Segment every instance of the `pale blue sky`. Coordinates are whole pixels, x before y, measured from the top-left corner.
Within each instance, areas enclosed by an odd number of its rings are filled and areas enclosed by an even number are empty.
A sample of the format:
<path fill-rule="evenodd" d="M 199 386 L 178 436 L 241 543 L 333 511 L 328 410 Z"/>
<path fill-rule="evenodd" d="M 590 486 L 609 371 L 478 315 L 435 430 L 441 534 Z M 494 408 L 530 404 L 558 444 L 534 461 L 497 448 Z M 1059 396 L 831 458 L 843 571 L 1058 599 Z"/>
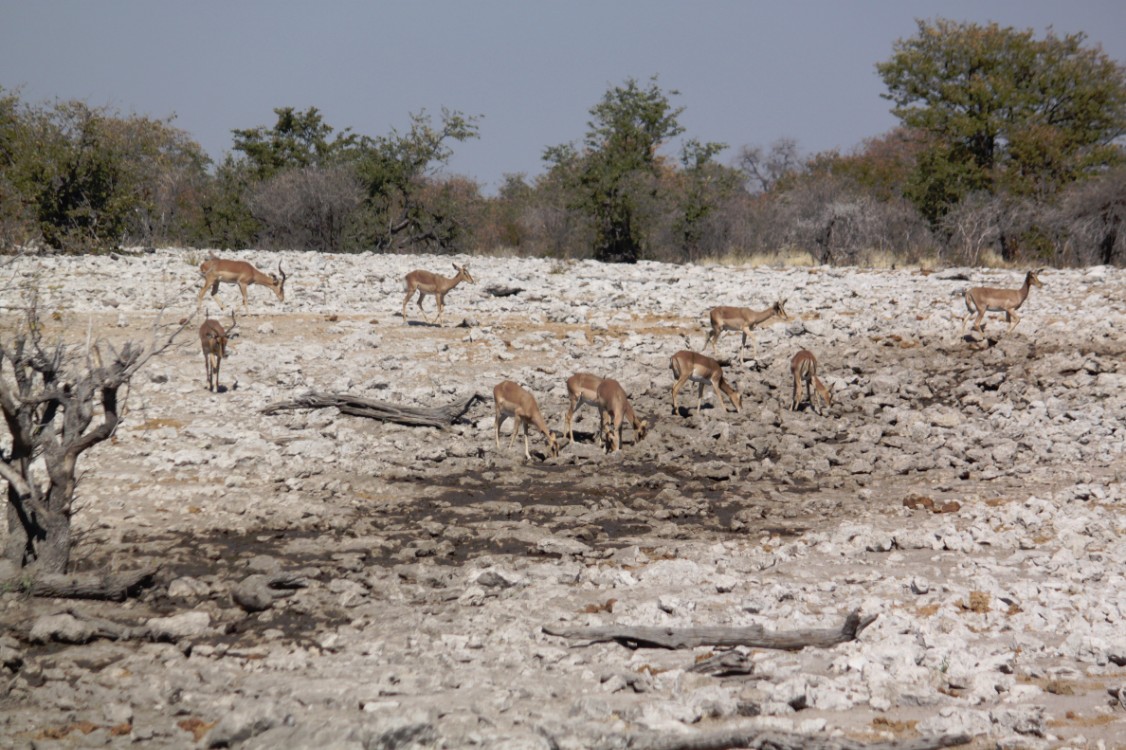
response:
<path fill-rule="evenodd" d="M 442 106 L 481 116 L 479 140 L 458 144 L 449 171 L 476 179 L 490 194 L 508 173 L 542 174 L 544 147 L 583 139 L 591 108 L 609 88 L 633 77 L 644 83 L 655 73 L 663 90 L 677 90 L 687 136 L 731 145 L 719 158 L 732 164 L 738 147 L 793 137 L 804 154 L 832 148 L 848 149 L 895 126 L 874 65 L 891 57 L 893 41 L 915 35 L 917 18 L 996 22 L 1041 34 L 1051 25 L 1058 35 L 1081 31 L 1119 62 L 1126 63 L 1126 3 L 1121 0 L 922 0 L 753 2 L 729 0 L 574 0 L 570 2 L 527 2 L 492 0 L 418 0 L 411 2 L 216 0 L 0 0 L 0 87 L 19 90 L 25 102 L 80 99 L 92 105 L 161 118 L 170 115 L 217 160 L 232 147 L 231 129 L 274 124 L 274 107 L 319 108 L 328 124 L 373 136 L 408 127 L 408 114 L 425 109 L 437 119 Z"/>

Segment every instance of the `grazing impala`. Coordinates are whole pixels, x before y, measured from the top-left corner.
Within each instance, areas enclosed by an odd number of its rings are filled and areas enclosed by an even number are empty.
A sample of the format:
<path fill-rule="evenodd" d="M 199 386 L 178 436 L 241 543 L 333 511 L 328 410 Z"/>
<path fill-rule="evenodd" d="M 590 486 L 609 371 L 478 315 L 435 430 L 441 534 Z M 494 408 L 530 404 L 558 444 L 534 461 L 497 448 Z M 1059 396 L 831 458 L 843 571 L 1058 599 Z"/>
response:
<path fill-rule="evenodd" d="M 686 350 L 682 350 L 673 355 L 670 361 L 670 366 L 676 379 L 672 390 L 673 414 L 678 414 L 678 392 L 688 380 L 699 383 L 697 409 L 699 413 L 705 383 L 711 383 L 721 407 L 723 404 L 722 394 L 726 394 L 737 412 L 741 411 L 741 396 L 725 379 L 721 367 L 717 361 L 704 355 Z"/>
<path fill-rule="evenodd" d="M 743 332 L 738 358 L 742 360 L 747 337 L 750 336 L 754 347 L 754 357 L 758 356 L 757 340 L 753 328 L 776 317 L 783 321 L 787 321 L 791 319 L 784 309 L 785 299 L 775 302 L 771 307 L 760 311 L 754 311 L 748 308 L 732 307 L 715 307 L 709 312 L 711 330 L 704 344 L 705 350 L 710 341 L 714 352 L 718 357 L 717 345 L 720 334 L 725 331 L 732 330 Z"/>
<path fill-rule="evenodd" d="M 198 296 L 197 307 L 202 301 L 209 287 L 211 288 L 211 295 L 222 308 L 222 301 L 216 296 L 221 282 L 238 284 L 242 295 L 244 312 L 247 308 L 247 287 L 252 284 L 262 285 L 273 290 L 279 300 L 284 302 L 284 284 L 287 277 L 278 261 L 280 278 L 260 272 L 250 263 L 243 261 L 221 259 L 211 253 L 209 259 L 200 264 L 200 272 L 204 277 L 204 284 Z"/>
<path fill-rule="evenodd" d="M 585 403 L 598 407 L 597 389 L 603 379 L 593 374 L 580 372 L 571 376 L 566 382 L 569 399 L 569 406 L 565 415 L 563 435 L 568 438 L 570 442 L 574 442 L 572 423 L 574 415 Z"/>
<path fill-rule="evenodd" d="M 976 313 L 973 329 L 984 335 L 982 321 L 987 311 L 1004 312 L 1007 320 L 1011 323 L 1007 333 L 1011 333 L 1020 320 L 1015 311 L 1027 300 L 1031 286 L 1044 287 L 1037 275 L 1044 269 L 1038 269 L 1027 272 L 1023 285 L 1017 290 L 983 287 L 970 288 L 963 293 L 968 312 L 963 318 L 961 329 L 964 333 L 967 320 Z"/>
<path fill-rule="evenodd" d="M 793 389 L 790 410 L 797 410 L 801 401 L 800 397 L 804 385 L 804 393 L 815 413 L 821 414 L 817 408 L 817 396 L 821 399 L 827 409 L 832 403 L 832 394 L 817 376 L 817 361 L 812 352 L 802 349 L 791 359 L 791 370 L 793 377 Z"/>
<path fill-rule="evenodd" d="M 600 421 L 604 447 L 610 452 L 619 451 L 621 444 L 622 421 L 628 422 L 635 432 L 635 444 L 644 438 L 648 430 L 648 421 L 638 419 L 623 388 L 615 379 L 603 379 L 596 389 L 597 402 L 600 412 Z"/>
<path fill-rule="evenodd" d="M 525 458 L 530 461 L 528 430 L 529 423 L 534 424 L 547 438 L 549 452 L 552 457 L 558 456 L 559 450 L 556 438 L 546 425 L 535 399 L 530 393 L 514 382 L 506 380 L 498 384 L 493 391 L 496 412 L 495 427 L 496 448 L 500 449 L 500 428 L 505 418 L 512 415 L 515 419 L 515 424 L 509 445 L 510 449 L 522 424 L 525 440 Z"/>
<path fill-rule="evenodd" d="M 460 266 L 453 264 L 457 274 L 451 278 L 438 275 L 422 270 L 415 270 L 407 274 L 405 278 L 406 286 L 406 294 L 402 308 L 402 316 L 405 324 L 407 320 L 406 311 L 407 305 L 415 291 L 419 292 L 417 303 L 421 314 L 430 323 L 423 309 L 422 303 L 426 294 L 431 294 L 436 297 L 437 305 L 437 316 L 434 323 L 439 323 L 443 313 L 445 295 L 461 282 L 475 283 L 466 266 Z"/>
<path fill-rule="evenodd" d="M 208 387 L 209 391 L 220 392 L 219 375 L 222 358 L 227 356 L 226 346 L 228 341 L 237 325 L 232 311 L 232 325 L 225 329 L 218 321 L 208 318 L 200 325 L 199 332 L 204 359 Z"/>

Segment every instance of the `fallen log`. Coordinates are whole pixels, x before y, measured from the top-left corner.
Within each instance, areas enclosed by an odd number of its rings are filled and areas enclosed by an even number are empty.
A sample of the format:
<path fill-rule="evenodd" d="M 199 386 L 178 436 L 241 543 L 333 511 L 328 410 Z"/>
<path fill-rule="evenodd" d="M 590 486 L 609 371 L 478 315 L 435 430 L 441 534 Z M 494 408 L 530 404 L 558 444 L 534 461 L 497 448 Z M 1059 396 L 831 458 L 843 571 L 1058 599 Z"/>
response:
<path fill-rule="evenodd" d="M 259 574 L 252 574 L 236 585 L 232 592 L 232 600 L 246 612 L 256 612 L 269 609 L 276 600 L 293 595 L 295 589 L 308 587 L 308 583 L 303 577 L 293 574 L 280 573 L 270 576 Z"/>
<path fill-rule="evenodd" d="M 157 569 L 152 567 L 136 570 L 111 573 L 79 574 L 40 574 L 29 578 L 17 577 L 0 581 L 0 590 L 20 591 L 34 597 L 84 599 L 122 601 L 142 587 L 150 584 Z"/>
<path fill-rule="evenodd" d="M 885 742 L 867 743 L 840 738 L 821 737 L 766 730 L 753 727 L 737 727 L 680 735 L 671 735 L 667 732 L 634 734 L 626 736 L 624 745 L 614 745 L 632 750 L 727 750 L 733 748 L 748 748 L 754 750 L 935 750 L 969 743 L 972 738 L 966 734 L 943 735 Z"/>
<path fill-rule="evenodd" d="M 444 428 L 456 422 L 479 400 L 484 401 L 485 397 L 475 393 L 465 402 L 455 402 L 445 406 L 428 408 L 411 407 L 339 393 L 309 392 L 294 400 L 271 403 L 262 409 L 261 413 L 271 415 L 284 410 L 309 409 L 335 407 L 345 414 L 412 426 L 422 426 Z"/>
<path fill-rule="evenodd" d="M 685 628 L 612 625 L 572 628 L 541 627 L 546 634 L 567 638 L 587 640 L 591 643 L 614 641 L 631 649 L 649 648 L 681 649 L 702 646 L 734 647 L 739 646 L 785 650 L 799 650 L 806 647 L 830 647 L 853 640 L 876 619 L 877 615 L 862 617 L 859 610 L 853 610 L 840 628 L 804 629 L 773 633 L 758 625 L 745 627 L 693 627 Z"/>

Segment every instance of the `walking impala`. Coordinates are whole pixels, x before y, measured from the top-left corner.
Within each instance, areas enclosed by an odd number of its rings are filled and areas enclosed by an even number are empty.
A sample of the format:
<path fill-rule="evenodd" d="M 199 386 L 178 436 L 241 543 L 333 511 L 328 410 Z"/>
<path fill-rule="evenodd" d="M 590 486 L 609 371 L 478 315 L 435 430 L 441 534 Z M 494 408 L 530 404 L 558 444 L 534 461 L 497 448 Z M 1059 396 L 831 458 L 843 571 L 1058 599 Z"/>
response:
<path fill-rule="evenodd" d="M 787 321 L 791 319 L 784 309 L 785 299 L 775 302 L 771 307 L 760 311 L 754 311 L 748 308 L 722 306 L 713 308 L 709 313 L 711 329 L 704 343 L 705 350 L 709 342 L 712 344 L 714 354 L 718 355 L 717 345 L 720 334 L 726 330 L 742 331 L 739 359 L 742 360 L 746 341 L 749 334 L 753 343 L 754 357 L 758 356 L 757 340 L 753 328 L 776 317 L 783 321 Z"/>
<path fill-rule="evenodd" d="M 506 380 L 495 386 L 493 391 L 496 415 L 495 422 L 495 435 L 497 448 L 500 449 L 500 429 L 504 419 L 511 415 L 516 419 L 509 445 L 510 449 L 522 424 L 525 440 L 525 459 L 530 460 L 528 431 L 529 423 L 534 424 L 547 438 L 549 452 L 552 457 L 558 456 L 559 450 L 556 438 L 546 425 L 535 399 L 530 393 L 514 382 Z"/>
<path fill-rule="evenodd" d="M 648 421 L 638 419 L 623 388 L 615 379 L 605 379 L 598 385 L 596 393 L 600 414 L 600 420 L 603 443 L 607 451 L 612 452 L 619 450 L 621 445 L 622 421 L 628 422 L 635 432 L 635 444 L 645 437 L 648 430 Z"/>
<path fill-rule="evenodd" d="M 262 285 L 273 290 L 279 300 L 284 302 L 284 284 L 287 277 L 278 261 L 280 278 L 260 272 L 250 262 L 220 259 L 212 253 L 200 266 L 200 272 L 204 277 L 204 284 L 197 298 L 197 309 L 210 286 L 212 296 L 222 309 L 223 302 L 216 296 L 221 282 L 238 284 L 242 295 L 244 312 L 248 308 L 247 289 L 250 284 Z"/>
<path fill-rule="evenodd" d="M 407 305 L 415 291 L 419 293 L 417 304 L 424 319 L 430 322 L 423 309 L 422 303 L 426 294 L 431 294 L 435 296 L 437 301 L 437 316 L 434 323 L 440 323 L 444 308 L 444 296 L 461 282 L 475 283 L 466 266 L 460 266 L 453 264 L 457 274 L 451 278 L 442 276 L 423 270 L 414 270 L 405 275 L 406 293 L 402 307 L 402 316 L 405 324 L 407 320 L 406 310 Z"/>
<path fill-rule="evenodd" d="M 790 410 L 796 411 L 801 403 L 800 397 L 804 385 L 804 393 L 815 413 L 819 413 L 816 401 L 818 396 L 824 403 L 827 409 L 832 403 L 832 394 L 817 376 L 817 361 L 812 352 L 802 349 L 791 359 L 791 370 L 793 378 L 793 389 Z"/>
<path fill-rule="evenodd" d="M 200 326 L 199 333 L 205 364 L 207 383 L 209 391 L 220 392 L 219 375 L 222 358 L 227 357 L 226 345 L 237 325 L 232 311 L 232 325 L 225 329 L 218 321 L 208 318 Z"/>
<path fill-rule="evenodd" d="M 581 372 L 573 375 L 565 381 L 569 399 L 569 406 L 565 415 L 563 435 L 568 438 L 570 442 L 574 442 L 572 424 L 575 413 L 585 404 L 598 406 L 597 389 L 603 379 L 590 373 Z"/>
<path fill-rule="evenodd" d="M 699 413 L 705 383 L 711 383 L 720 406 L 723 406 L 722 394 L 726 394 L 737 412 L 741 411 L 741 396 L 725 379 L 721 367 L 717 361 L 704 355 L 686 350 L 682 350 L 673 355 L 670 361 L 670 366 L 676 380 L 672 388 L 673 414 L 678 414 L 678 393 L 685 383 L 691 380 L 699 384 L 697 407 Z"/>
<path fill-rule="evenodd" d="M 1027 300 L 1031 286 L 1044 287 L 1037 275 L 1044 269 L 1035 269 L 1027 272 L 1022 288 L 1016 290 L 985 287 L 973 287 L 963 293 L 968 312 L 963 318 L 961 329 L 963 333 L 968 319 L 976 313 L 973 329 L 984 335 L 982 321 L 987 311 L 1006 313 L 1006 320 L 1011 323 L 1007 333 L 1011 333 L 1020 320 L 1015 311 Z"/>

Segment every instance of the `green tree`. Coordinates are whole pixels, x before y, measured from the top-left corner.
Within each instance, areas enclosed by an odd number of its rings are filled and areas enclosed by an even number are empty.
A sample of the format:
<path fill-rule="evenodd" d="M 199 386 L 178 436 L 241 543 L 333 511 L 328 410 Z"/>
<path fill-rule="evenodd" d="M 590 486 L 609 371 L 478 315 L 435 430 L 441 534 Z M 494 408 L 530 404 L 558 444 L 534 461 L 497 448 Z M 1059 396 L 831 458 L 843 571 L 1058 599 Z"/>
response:
<path fill-rule="evenodd" d="M 695 139 L 690 139 L 683 146 L 681 156 L 682 173 L 677 192 L 677 216 L 674 222 L 674 230 L 681 258 L 692 261 L 723 251 L 714 238 L 709 242 L 709 235 L 715 235 L 713 220 L 720 206 L 726 203 L 739 189 L 742 178 L 738 172 L 715 163 L 713 158 L 727 146 L 720 143 L 701 143 Z"/>
<path fill-rule="evenodd" d="M 581 152 L 572 143 L 546 148 L 543 157 L 571 188 L 573 208 L 589 215 L 595 228 L 594 258 L 607 262 L 634 262 L 645 254 L 645 215 L 657 193 L 663 164 L 657 153 L 662 144 L 684 131 L 678 120 L 683 108 L 674 108 L 668 98 L 680 93 L 671 89 L 666 96 L 653 76 L 644 89 L 631 77 L 624 85 L 611 88 L 590 111 L 591 118 Z"/>
<path fill-rule="evenodd" d="M 995 194 L 1005 192 L 1044 199 L 1054 195 L 1067 184 L 1093 175 L 1124 157 L 1113 141 L 1126 131 L 1126 71 L 1099 48 L 1084 47 L 1085 37 L 1082 33 L 1060 37 L 1049 31 L 1043 39 L 1036 39 L 1032 31 L 940 19 L 935 21 L 919 21 L 917 36 L 896 42 L 892 59 L 877 65 L 895 114 L 905 126 L 923 132 L 927 144 L 907 185 L 907 194 L 931 223 L 936 225 L 946 211 L 973 192 Z"/>
<path fill-rule="evenodd" d="M 196 192 L 179 188 L 203 184 L 208 160 L 198 145 L 168 121 L 135 116 L 123 118 L 104 108 L 95 108 L 78 101 L 59 102 L 49 106 L 24 106 L 11 96 L 0 98 L 0 190 L 4 197 L 0 218 L 6 226 L 5 235 L 18 242 L 41 236 L 52 247 L 81 252 L 129 242 L 143 242 L 166 237 L 191 215 Z M 11 231 L 12 222 L 21 222 L 22 230 Z"/>
<path fill-rule="evenodd" d="M 326 123 L 318 109 L 313 106 L 301 113 L 290 107 L 274 108 L 277 119 L 273 127 L 268 129 L 263 126 L 250 129 L 236 129 L 232 131 L 234 138 L 234 150 L 242 153 L 248 162 L 255 180 L 264 181 L 285 169 L 327 165 L 357 145 L 359 139 L 347 129 L 330 139 L 334 129 Z"/>
<path fill-rule="evenodd" d="M 425 111 L 410 115 L 411 124 L 405 134 L 393 129 L 387 136 L 363 139 L 357 147 L 356 174 L 367 195 L 365 210 L 355 232 L 354 244 L 389 251 L 423 245 L 446 251 L 455 249 L 464 236 L 464 223 L 457 206 L 448 202 L 449 191 L 431 189 L 436 172 L 447 164 L 453 153 L 453 143 L 478 137 L 478 118 L 442 108 L 441 123 L 436 126 Z"/>

